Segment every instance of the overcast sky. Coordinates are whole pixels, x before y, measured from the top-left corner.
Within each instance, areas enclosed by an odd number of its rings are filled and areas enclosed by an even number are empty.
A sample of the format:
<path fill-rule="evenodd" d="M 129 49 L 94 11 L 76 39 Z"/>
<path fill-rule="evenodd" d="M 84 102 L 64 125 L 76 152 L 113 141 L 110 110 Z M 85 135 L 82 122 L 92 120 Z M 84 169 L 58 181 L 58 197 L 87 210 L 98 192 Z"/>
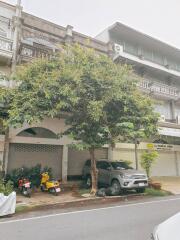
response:
<path fill-rule="evenodd" d="M 180 0 L 22 0 L 24 11 L 28 12 L 56 23 L 63 26 L 70 25 L 74 26 L 74 30 L 91 36 L 95 36 L 104 29 L 109 26 L 118 21 L 130 26 L 136 29 L 152 36 L 177 47 L 180 48 Z M 17 0 L 3 0 L 14 4 Z"/>

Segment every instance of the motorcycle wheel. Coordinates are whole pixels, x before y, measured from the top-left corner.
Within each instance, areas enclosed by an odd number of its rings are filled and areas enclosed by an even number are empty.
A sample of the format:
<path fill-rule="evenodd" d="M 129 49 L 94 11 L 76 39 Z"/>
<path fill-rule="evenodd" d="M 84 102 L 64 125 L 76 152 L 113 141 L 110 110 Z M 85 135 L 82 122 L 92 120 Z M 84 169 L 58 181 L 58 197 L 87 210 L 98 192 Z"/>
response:
<path fill-rule="evenodd" d="M 42 192 L 45 192 L 45 188 L 42 184 L 41 187 L 40 187 Z"/>
<path fill-rule="evenodd" d="M 49 191 L 49 193 L 54 194 L 52 195 L 57 196 L 58 195 L 55 188 L 50 188 Z"/>
<path fill-rule="evenodd" d="M 31 189 L 27 189 L 27 197 L 30 198 L 31 198 Z"/>

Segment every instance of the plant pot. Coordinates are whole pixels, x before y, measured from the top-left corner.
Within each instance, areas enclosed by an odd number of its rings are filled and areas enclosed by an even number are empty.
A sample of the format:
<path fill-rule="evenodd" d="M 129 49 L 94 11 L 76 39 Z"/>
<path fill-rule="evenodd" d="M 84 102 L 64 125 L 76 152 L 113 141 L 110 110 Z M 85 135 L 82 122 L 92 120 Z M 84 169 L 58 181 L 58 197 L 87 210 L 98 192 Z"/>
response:
<path fill-rule="evenodd" d="M 155 183 L 152 182 L 150 186 L 155 189 L 157 190 L 161 190 L 162 185 L 160 185 L 162 184 L 157 182 Z"/>

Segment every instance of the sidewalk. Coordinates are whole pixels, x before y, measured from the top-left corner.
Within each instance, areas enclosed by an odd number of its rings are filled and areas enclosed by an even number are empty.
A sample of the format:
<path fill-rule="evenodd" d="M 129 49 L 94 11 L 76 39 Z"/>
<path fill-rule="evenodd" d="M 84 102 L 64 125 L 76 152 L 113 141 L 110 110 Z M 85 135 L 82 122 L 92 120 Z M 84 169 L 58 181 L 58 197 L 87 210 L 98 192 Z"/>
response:
<path fill-rule="evenodd" d="M 154 182 L 158 182 L 162 184 L 162 189 L 170 192 L 176 195 L 179 194 L 180 194 L 180 177 L 154 177 L 152 178 Z"/>
<path fill-rule="evenodd" d="M 66 191 L 68 192 L 62 192 L 57 196 L 53 196 L 52 194 L 39 192 L 33 193 L 32 194 L 31 198 L 28 198 L 18 194 L 17 197 L 17 206 L 24 205 L 33 207 L 45 205 L 51 205 L 68 202 L 73 202 L 73 201 L 82 199 L 82 197 L 76 196 L 76 194 L 75 193 L 71 191 Z"/>
<path fill-rule="evenodd" d="M 59 196 L 54 196 L 48 193 L 44 193 L 40 192 L 33 193 L 31 198 L 28 198 L 18 194 L 17 196 L 16 213 L 16 214 L 20 214 L 31 211 L 54 209 L 60 208 L 62 209 L 67 208 L 87 206 L 94 205 L 110 204 L 124 201 L 124 202 L 141 199 L 143 198 L 146 199 L 150 197 L 143 194 L 138 194 L 134 193 L 125 195 L 114 196 L 98 197 L 92 197 L 88 195 L 90 194 L 84 194 L 82 197 L 78 192 L 70 190 L 69 190 L 59 194 Z"/>

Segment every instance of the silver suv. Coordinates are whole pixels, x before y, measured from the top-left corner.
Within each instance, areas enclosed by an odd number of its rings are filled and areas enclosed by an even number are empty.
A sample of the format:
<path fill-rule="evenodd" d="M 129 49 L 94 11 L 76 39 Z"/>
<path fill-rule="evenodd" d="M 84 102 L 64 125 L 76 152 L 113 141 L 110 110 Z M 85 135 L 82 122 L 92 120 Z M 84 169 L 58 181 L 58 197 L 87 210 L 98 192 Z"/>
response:
<path fill-rule="evenodd" d="M 109 186 L 113 187 L 116 191 L 117 195 L 118 194 L 126 190 L 130 190 L 135 189 L 138 193 L 142 193 L 144 192 L 146 187 L 148 187 L 148 180 L 147 175 L 130 167 L 123 161 L 114 161 L 102 160 L 98 160 L 97 162 L 98 176 L 98 184 L 101 186 Z M 87 187 L 91 187 L 91 161 L 87 160 L 85 163 L 83 170 L 83 178 L 86 182 Z"/>

